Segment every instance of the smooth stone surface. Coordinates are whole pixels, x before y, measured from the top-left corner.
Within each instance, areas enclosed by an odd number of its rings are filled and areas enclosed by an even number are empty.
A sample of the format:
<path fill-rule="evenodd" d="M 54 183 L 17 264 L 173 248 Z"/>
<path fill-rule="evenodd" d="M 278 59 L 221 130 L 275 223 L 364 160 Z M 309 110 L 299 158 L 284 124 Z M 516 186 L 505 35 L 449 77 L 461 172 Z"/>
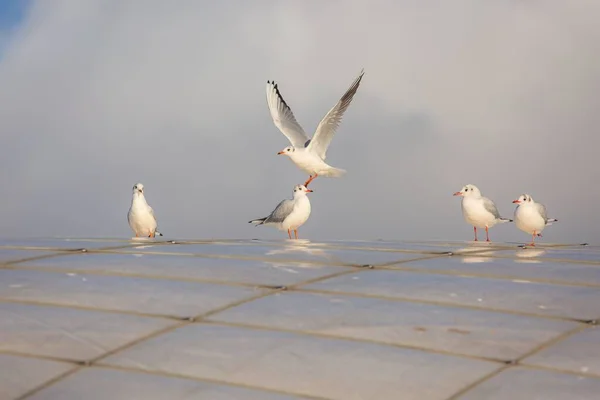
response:
<path fill-rule="evenodd" d="M 23 270 L 0 270 L 0 299 L 40 302 L 57 305 L 89 307 L 97 309 L 125 311 L 179 317 L 196 316 L 241 300 L 260 294 L 261 290 L 249 288 L 191 282 L 124 277 L 57 273 Z"/>
<path fill-rule="evenodd" d="M 147 373 L 111 370 L 100 368 L 86 368 L 47 388 L 28 398 L 28 400 L 154 400 L 300 400 L 306 398 L 288 395 L 283 395 L 262 391 L 196 381 L 185 379 L 152 375 Z"/>
<path fill-rule="evenodd" d="M 304 286 L 301 288 L 336 292 L 351 293 L 444 303 L 507 311 L 522 312 L 583 320 L 596 319 L 600 316 L 600 292 L 597 288 L 556 285 L 470 277 L 419 273 L 389 270 L 370 270 L 333 278 Z"/>
<path fill-rule="evenodd" d="M 2 354 L 0 354 L 0 400 L 11 400 L 23 395 L 39 386 L 76 367 L 74 364 L 65 363 L 39 359 Z"/>
<path fill-rule="evenodd" d="M 47 356 L 82 361 L 102 355 L 125 344 L 176 323 L 170 320 L 84 310 L 80 310 L 61 307 L 41 306 L 11 303 L 0 303 L 0 351 L 8 351 L 32 355 Z"/>
<path fill-rule="evenodd" d="M 531 365 L 540 366 L 579 373 L 594 374 L 600 378 L 600 327 L 596 326 L 591 326 L 583 331 L 570 336 L 564 339 L 550 347 L 525 359 L 523 363 Z"/>
<path fill-rule="evenodd" d="M 502 364 L 436 354 L 375 344 L 341 340 L 319 338 L 289 333 L 202 324 L 195 324 L 183 327 L 108 357 L 103 363 L 151 371 L 180 374 L 192 377 L 211 379 L 303 395 L 309 395 L 342 400 L 374 399 L 383 400 L 391 399 L 397 400 L 400 392 L 403 400 L 422 400 L 445 399 L 450 394 L 499 368 Z M 431 385 L 431 377 L 436 377 L 436 385 Z"/>
<path fill-rule="evenodd" d="M 23 263 L 24 266 L 75 271 L 80 272 L 96 272 L 155 277 L 161 277 L 184 280 L 189 279 L 260 285 L 290 285 L 344 271 L 345 267 L 327 266 L 309 263 L 304 264 L 269 261 L 247 260 L 223 258 L 209 258 L 145 253 L 141 254 L 129 254 L 96 253 L 83 255 L 79 257 L 56 257 Z"/>
<path fill-rule="evenodd" d="M 212 315 L 211 320 L 315 333 L 326 335 L 370 340 L 380 342 L 504 360 L 513 360 L 525 354 L 541 344 L 577 327 L 578 323 L 492 312 L 379 299 L 355 298 L 347 296 L 294 293 L 280 293 Z"/>
<path fill-rule="evenodd" d="M 477 386 L 456 399 L 459 400 L 587 400 L 597 399 L 600 392 L 600 379 L 579 376 L 550 371 L 533 370 L 525 368 L 515 367 L 506 370 Z"/>

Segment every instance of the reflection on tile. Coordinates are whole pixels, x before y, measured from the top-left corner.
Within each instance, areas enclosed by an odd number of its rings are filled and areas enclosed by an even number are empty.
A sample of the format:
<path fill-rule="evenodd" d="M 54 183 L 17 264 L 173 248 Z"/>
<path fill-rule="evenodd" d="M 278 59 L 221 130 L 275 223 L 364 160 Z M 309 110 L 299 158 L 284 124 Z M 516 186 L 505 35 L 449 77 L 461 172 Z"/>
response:
<path fill-rule="evenodd" d="M 549 371 L 533 370 L 525 368 L 515 367 L 502 372 L 489 380 L 485 381 L 458 398 L 457 400 L 540 400 L 589 400 L 596 399 L 600 390 L 600 379 L 591 378 Z"/>
<path fill-rule="evenodd" d="M 93 311 L 80 310 L 58 307 L 41 306 L 12 303 L 0 303 L 0 351 L 7 351 L 35 355 L 48 356 L 83 361 L 99 356 L 129 342 L 176 323 L 170 320 Z"/>
<path fill-rule="evenodd" d="M 34 250 L 20 250 L 0 248 L 0 263 L 11 262 L 32 257 L 36 257 L 48 255 L 54 253 L 50 251 Z"/>
<path fill-rule="evenodd" d="M 20 270 L 0 270 L 0 298 L 26 301 L 45 302 L 50 304 L 80 306 L 111 310 L 116 310 L 182 317 L 195 316 L 260 293 L 260 291 L 255 289 L 214 284 L 125 277 L 55 273 Z"/>
<path fill-rule="evenodd" d="M 566 263 L 543 261 L 536 257 L 524 257 L 534 252 L 542 252 L 546 250 L 530 249 L 516 251 L 519 256 L 515 258 L 496 258 L 482 255 L 474 256 L 458 256 L 441 259 L 418 260 L 400 265 L 401 269 L 405 267 L 429 271 L 442 271 L 448 273 L 476 274 L 480 276 L 501 277 L 509 279 L 544 280 L 549 280 L 573 284 L 596 284 L 600 286 L 600 266 L 586 264 Z"/>
<path fill-rule="evenodd" d="M 262 391 L 208 383 L 184 379 L 153 375 L 144 373 L 110 370 L 102 368 L 87 368 L 76 373 L 28 398 L 28 400 L 48 400 L 52 399 L 61 400 L 104 400 L 108 399 L 115 400 L 208 400 L 301 400 L 301 397 L 281 395 Z"/>
<path fill-rule="evenodd" d="M 70 250 L 86 248 L 89 249 L 95 249 L 112 247 L 127 246 L 131 245 L 136 242 L 124 240 L 96 240 L 74 239 L 5 239 L 0 241 L 0 246 L 5 247 L 28 247 L 44 249 L 61 250 Z"/>
<path fill-rule="evenodd" d="M 578 327 L 577 323 L 452 307 L 374 299 L 343 296 L 296 293 L 279 293 L 274 295 L 239 306 L 211 316 L 212 320 L 310 332 L 343 337 L 365 339 L 393 344 L 412 346 L 469 355 L 507 360 L 514 359 L 562 333 Z"/>
<path fill-rule="evenodd" d="M 330 339 L 325 339 L 288 333 L 200 324 L 194 324 L 183 327 L 135 346 L 105 359 L 104 363 L 153 371 L 163 371 L 201 378 L 212 379 L 298 394 L 346 400 L 375 398 L 379 400 L 398 399 L 398 393 L 402 393 L 403 400 L 441 399 L 498 368 L 503 364 L 434 354 L 425 352 L 367 343 Z M 435 385 L 431 384 L 431 376 L 436 377 Z"/>
<path fill-rule="evenodd" d="M 582 287 L 555 285 L 493 279 L 418 273 L 389 270 L 369 270 L 326 280 L 301 287 L 305 289 L 314 289 L 335 292 L 341 292 L 394 297 L 407 299 L 438 302 L 544 315 L 549 315 L 584 320 L 597 319 L 600 312 L 600 290 L 592 287 Z"/>
<path fill-rule="evenodd" d="M 289 285 L 343 271 L 345 267 L 319 265 L 310 263 L 303 264 L 272 261 L 264 261 L 221 258 L 209 258 L 142 253 L 138 254 L 131 254 L 96 253 L 81 255 L 77 257 L 67 256 L 32 261 L 22 264 L 27 266 L 57 268 L 82 272 L 99 271 L 105 273 L 117 273 L 170 278 L 177 279 L 193 279 L 264 285 Z"/>
<path fill-rule="evenodd" d="M 527 358 L 523 361 L 525 364 L 549 367 L 557 369 L 598 375 L 600 378 L 600 327 L 593 326 L 579 333 L 573 335 Z"/>
<path fill-rule="evenodd" d="M 418 254 L 386 251 L 354 250 L 344 250 L 313 246 L 310 242 L 298 240 L 282 245 L 273 246 L 238 244 L 206 244 L 172 245 L 142 249 L 138 250 L 142 252 L 157 252 L 180 253 L 227 256 L 232 257 L 243 257 L 280 260 L 311 263 L 321 263 L 337 265 L 355 265 L 388 263 L 427 256 Z"/>
<path fill-rule="evenodd" d="M 548 249 L 544 254 L 539 257 L 546 259 L 552 258 L 561 259 L 568 259 L 573 260 L 595 262 L 600 264 L 600 252 L 587 248 L 587 246 L 583 246 L 580 248 L 556 248 Z"/>
<path fill-rule="evenodd" d="M 0 399 L 5 400 L 14 399 L 22 395 L 48 381 L 62 374 L 75 367 L 75 365 L 66 363 L 0 354 Z"/>

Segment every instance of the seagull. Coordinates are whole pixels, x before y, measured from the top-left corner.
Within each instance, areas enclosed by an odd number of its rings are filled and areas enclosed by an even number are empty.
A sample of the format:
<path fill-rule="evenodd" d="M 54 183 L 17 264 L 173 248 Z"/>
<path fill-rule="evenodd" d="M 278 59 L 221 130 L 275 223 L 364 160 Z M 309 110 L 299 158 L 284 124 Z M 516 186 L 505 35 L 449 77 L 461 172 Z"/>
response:
<path fill-rule="evenodd" d="M 293 198 L 281 201 L 270 215 L 266 217 L 249 221 L 257 226 L 262 225 L 273 225 L 280 230 L 287 230 L 289 238 L 291 239 L 291 230 L 293 230 L 296 239 L 298 239 L 297 229 L 305 223 L 309 217 L 311 212 L 311 204 L 306 194 L 314 191 L 309 189 L 304 185 L 295 185 L 293 191 Z"/>
<path fill-rule="evenodd" d="M 454 193 L 454 196 L 463 196 L 461 203 L 462 212 L 466 222 L 472 225 L 474 229 L 475 241 L 477 241 L 477 228 L 485 228 L 486 234 L 486 241 L 490 242 L 488 229 L 499 223 L 510 222 L 514 220 L 501 217 L 497 208 L 493 201 L 487 198 L 482 196 L 480 191 L 475 185 L 467 184 L 461 191 Z"/>
<path fill-rule="evenodd" d="M 154 239 L 155 235 L 164 236 L 157 229 L 157 222 L 152 208 L 148 204 L 144 196 L 144 185 L 138 182 L 133 188 L 132 202 L 127 216 L 129 224 L 135 235 L 135 237 L 150 237 Z"/>
<path fill-rule="evenodd" d="M 332 139 L 341 121 L 343 114 L 349 106 L 360 84 L 364 71 L 364 69 L 334 107 L 326 114 L 317 127 L 311 140 L 297 121 L 292 111 L 281 95 L 277 84 L 273 81 L 267 81 L 266 93 L 268 106 L 275 125 L 289 140 L 291 145 L 278 152 L 277 155 L 286 155 L 303 171 L 310 175 L 304 186 L 306 187 L 318 176 L 339 177 L 345 174 L 345 170 L 333 167 L 325 163 L 326 153 Z"/>
<path fill-rule="evenodd" d="M 548 218 L 546 208 L 543 204 L 535 202 L 529 194 L 523 194 L 518 198 L 512 202 L 518 204 L 514 213 L 514 218 L 516 226 L 521 230 L 532 235 L 532 242 L 529 246 L 535 246 L 535 236 L 542 236 L 541 233 L 545 226 L 549 225 L 553 222 L 557 222 L 559 220 L 552 218 Z"/>

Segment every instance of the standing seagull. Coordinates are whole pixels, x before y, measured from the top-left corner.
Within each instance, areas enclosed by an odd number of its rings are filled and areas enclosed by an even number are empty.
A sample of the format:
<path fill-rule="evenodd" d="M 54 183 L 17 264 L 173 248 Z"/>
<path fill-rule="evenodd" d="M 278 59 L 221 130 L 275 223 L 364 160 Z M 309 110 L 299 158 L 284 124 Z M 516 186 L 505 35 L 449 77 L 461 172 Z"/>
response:
<path fill-rule="evenodd" d="M 139 183 L 133 186 L 132 202 L 128 214 L 128 222 L 136 237 L 150 237 L 154 239 L 155 235 L 164 236 L 157 229 L 157 222 L 152 208 L 148 205 L 143 192 L 144 188 L 143 184 Z"/>
<path fill-rule="evenodd" d="M 296 239 L 298 239 L 297 229 L 305 223 L 309 217 L 311 212 L 311 205 L 307 193 L 314 191 L 309 189 L 304 185 L 296 185 L 293 190 L 293 198 L 281 201 L 270 215 L 266 217 L 249 221 L 249 222 L 257 225 L 273 225 L 280 230 L 287 230 L 289 238 L 291 239 L 291 230 L 293 230 Z"/>
<path fill-rule="evenodd" d="M 267 81 L 266 93 L 268 106 L 275 125 L 288 138 L 292 145 L 283 149 L 277 154 L 289 156 L 294 163 L 302 170 L 311 176 L 303 185 L 307 187 L 309 183 L 319 175 L 333 177 L 338 177 L 344 174 L 345 170 L 333 167 L 325 163 L 326 153 L 332 139 L 341 121 L 343 114 L 349 106 L 359 86 L 364 73 L 364 69 L 338 102 L 325 116 L 319 124 L 311 140 L 309 139 L 303 129 L 296 120 L 292 111 L 283 98 L 276 83 L 272 81 Z"/>
<path fill-rule="evenodd" d="M 510 222 L 513 220 L 501 217 L 497 208 L 493 201 L 488 198 L 482 196 L 480 191 L 475 185 L 467 184 L 461 191 L 454 193 L 454 196 L 462 196 L 461 205 L 463 216 L 468 223 L 474 227 L 475 242 L 477 239 L 477 228 L 485 228 L 486 234 L 486 241 L 490 242 L 488 229 L 499 223 Z"/>
<path fill-rule="evenodd" d="M 529 246 L 535 246 L 535 236 L 542 236 L 541 233 L 545 226 L 549 225 L 553 222 L 557 222 L 559 220 L 552 218 L 548 218 L 546 208 L 543 204 L 535 202 L 529 194 L 523 194 L 517 199 L 512 202 L 518 204 L 514 213 L 514 218 L 516 226 L 521 230 L 532 235 L 532 242 Z"/>

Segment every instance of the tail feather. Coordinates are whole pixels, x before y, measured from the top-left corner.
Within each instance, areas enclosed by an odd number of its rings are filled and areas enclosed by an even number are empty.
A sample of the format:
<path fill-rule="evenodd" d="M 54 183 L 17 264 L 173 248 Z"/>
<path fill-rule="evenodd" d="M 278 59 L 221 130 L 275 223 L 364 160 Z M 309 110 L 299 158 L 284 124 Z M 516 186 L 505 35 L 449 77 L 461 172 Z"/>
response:
<path fill-rule="evenodd" d="M 558 219 L 553 218 L 549 218 L 546 223 L 546 225 L 552 225 L 553 222 L 558 222 Z"/>
<path fill-rule="evenodd" d="M 325 173 L 318 174 L 320 175 L 330 177 L 340 177 L 344 175 L 347 171 L 343 169 L 331 167 L 332 168 L 328 169 Z"/>
<path fill-rule="evenodd" d="M 163 234 L 157 230 L 155 230 L 155 236 L 163 236 Z"/>
<path fill-rule="evenodd" d="M 513 219 L 511 219 L 500 217 L 499 220 L 504 223 L 505 222 L 513 222 Z"/>
<path fill-rule="evenodd" d="M 255 226 L 258 226 L 264 224 L 264 223 L 267 218 L 265 217 L 266 218 L 262 218 L 249 221 L 249 223 L 256 224 Z"/>

